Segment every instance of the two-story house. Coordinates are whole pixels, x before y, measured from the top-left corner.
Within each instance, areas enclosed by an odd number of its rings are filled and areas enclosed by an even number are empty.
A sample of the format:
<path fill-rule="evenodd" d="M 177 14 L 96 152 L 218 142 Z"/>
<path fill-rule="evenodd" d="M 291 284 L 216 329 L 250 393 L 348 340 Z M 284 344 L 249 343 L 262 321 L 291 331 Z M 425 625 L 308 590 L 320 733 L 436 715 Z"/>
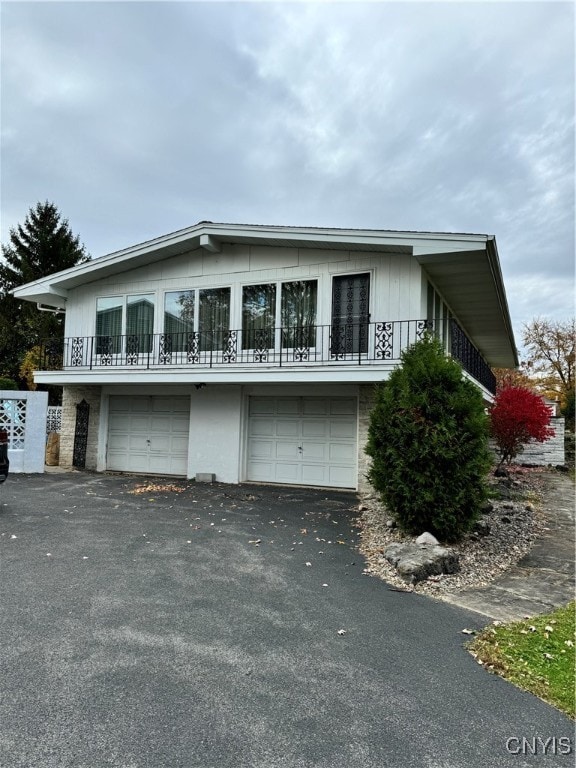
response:
<path fill-rule="evenodd" d="M 215 475 L 217 481 L 236 483 L 244 481 L 351 488 L 362 486 L 367 464 L 364 449 L 374 384 L 385 379 L 400 361 L 401 352 L 432 328 L 490 402 L 495 383 L 490 366 L 515 367 L 518 361 L 494 236 L 480 235 L 202 223 L 99 258 L 16 289 L 16 297 L 65 311 L 65 339 L 44 344 L 36 382 L 64 386 L 61 463 L 83 465 L 90 469 L 194 477 L 199 473 Z"/>

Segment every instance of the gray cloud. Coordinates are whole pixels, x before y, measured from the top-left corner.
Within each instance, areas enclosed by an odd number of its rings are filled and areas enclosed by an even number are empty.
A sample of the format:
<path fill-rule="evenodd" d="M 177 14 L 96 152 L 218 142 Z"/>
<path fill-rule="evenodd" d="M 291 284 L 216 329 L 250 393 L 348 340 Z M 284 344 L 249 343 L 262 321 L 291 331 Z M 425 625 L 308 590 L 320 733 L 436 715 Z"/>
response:
<path fill-rule="evenodd" d="M 497 236 L 515 330 L 536 314 L 564 317 L 573 312 L 574 221 L 574 7 L 568 3 L 151 3 L 3 3 L 2 17 L 2 240 L 37 200 L 54 200 L 94 256 L 206 219 L 236 222 L 484 232 Z"/>

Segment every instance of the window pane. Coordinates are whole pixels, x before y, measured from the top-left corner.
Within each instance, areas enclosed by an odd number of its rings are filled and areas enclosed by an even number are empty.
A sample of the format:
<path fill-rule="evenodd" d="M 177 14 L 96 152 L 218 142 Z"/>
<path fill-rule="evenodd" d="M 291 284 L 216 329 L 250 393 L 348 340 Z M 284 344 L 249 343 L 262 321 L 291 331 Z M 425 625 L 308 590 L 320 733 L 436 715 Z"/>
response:
<path fill-rule="evenodd" d="M 150 294 L 148 295 L 142 295 L 128 296 L 127 302 L 126 336 L 138 336 L 137 349 L 138 352 L 150 352 L 152 348 L 152 337 L 154 326 L 154 296 Z"/>
<path fill-rule="evenodd" d="M 229 328 L 230 300 L 230 288 L 219 288 L 217 289 L 200 289 L 199 328 L 201 350 L 221 350 L 225 349 Z"/>
<path fill-rule="evenodd" d="M 169 292 L 165 294 L 164 318 L 164 334 L 169 334 L 171 337 L 171 349 L 174 351 L 185 351 L 187 347 L 188 334 L 194 332 L 195 293 L 193 290 L 183 291 Z"/>
<path fill-rule="evenodd" d="M 242 320 L 242 327 L 243 349 L 272 349 L 274 345 L 274 336 L 276 301 L 276 286 L 272 284 L 248 286 L 243 287 Z"/>
<path fill-rule="evenodd" d="M 121 347 L 122 322 L 123 308 L 123 297 L 97 298 L 96 328 L 96 354 L 119 354 Z"/>
<path fill-rule="evenodd" d="M 315 339 L 316 310 L 317 296 L 317 281 L 297 281 L 282 284 L 282 296 L 281 313 L 283 333 L 283 346 L 294 347 L 314 347 Z"/>

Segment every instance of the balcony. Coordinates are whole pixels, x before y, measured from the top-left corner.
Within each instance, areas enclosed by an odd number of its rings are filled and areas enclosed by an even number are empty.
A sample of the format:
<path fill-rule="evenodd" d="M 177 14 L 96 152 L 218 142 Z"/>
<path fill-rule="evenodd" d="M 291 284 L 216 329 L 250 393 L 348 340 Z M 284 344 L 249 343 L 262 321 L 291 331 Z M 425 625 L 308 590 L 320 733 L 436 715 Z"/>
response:
<path fill-rule="evenodd" d="M 235 330 L 162 334 L 74 337 L 46 340 L 41 347 L 39 371 L 88 371 L 112 369 L 141 370 L 195 369 L 262 369 L 323 367 L 396 365 L 400 362 L 401 354 L 428 331 L 436 333 L 443 342 L 445 348 L 473 378 L 491 392 L 495 393 L 495 378 L 489 366 L 455 321 L 411 320 L 339 325 L 305 326 L 244 331 Z"/>

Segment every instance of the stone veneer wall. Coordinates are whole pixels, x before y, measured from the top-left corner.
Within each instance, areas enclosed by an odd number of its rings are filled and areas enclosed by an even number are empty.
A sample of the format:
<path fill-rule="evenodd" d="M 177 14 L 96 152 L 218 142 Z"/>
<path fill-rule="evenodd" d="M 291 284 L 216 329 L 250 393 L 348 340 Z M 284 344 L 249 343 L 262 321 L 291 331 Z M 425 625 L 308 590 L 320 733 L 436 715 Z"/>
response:
<path fill-rule="evenodd" d="M 94 385 L 88 386 L 65 386 L 63 390 L 62 417 L 62 422 L 60 438 L 60 466 L 67 467 L 72 466 L 76 415 L 76 405 L 84 399 L 90 405 L 87 448 L 86 457 L 86 469 L 95 470 L 97 465 L 98 436 L 100 413 L 101 387 Z"/>
<path fill-rule="evenodd" d="M 551 420 L 551 426 L 555 431 L 555 435 L 543 443 L 534 443 L 528 444 L 515 460 L 519 463 L 541 466 L 554 465 L 565 465 L 565 421 L 563 417 L 553 417 Z"/>
<path fill-rule="evenodd" d="M 369 468 L 371 463 L 371 459 L 364 451 L 368 438 L 368 430 L 370 419 L 370 413 L 374 405 L 375 397 L 375 385 L 372 384 L 368 385 L 361 385 L 359 388 L 358 439 L 358 492 L 363 493 L 370 492 L 372 489 L 366 477 Z"/>

